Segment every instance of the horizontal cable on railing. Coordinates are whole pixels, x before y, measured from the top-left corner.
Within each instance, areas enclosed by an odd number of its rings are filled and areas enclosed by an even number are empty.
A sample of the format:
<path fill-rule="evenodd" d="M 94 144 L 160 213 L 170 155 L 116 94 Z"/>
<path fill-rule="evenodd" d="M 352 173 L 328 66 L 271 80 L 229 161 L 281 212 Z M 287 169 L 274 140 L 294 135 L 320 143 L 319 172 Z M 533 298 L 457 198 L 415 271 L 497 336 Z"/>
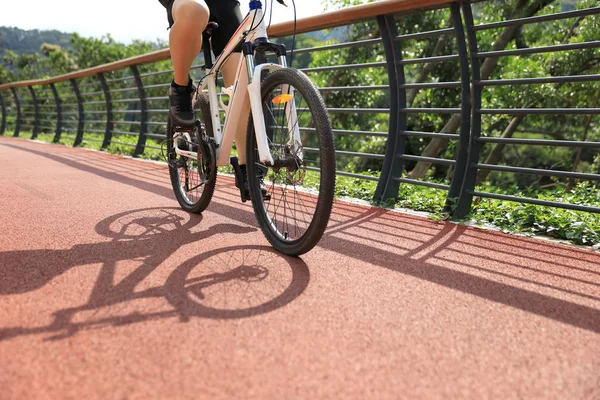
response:
<path fill-rule="evenodd" d="M 328 112 L 332 114 L 339 113 L 348 113 L 367 114 L 371 113 L 376 114 L 385 114 L 389 113 L 389 109 L 379 108 L 327 108 Z M 308 111 L 308 108 L 297 108 L 297 112 L 303 112 Z"/>
<path fill-rule="evenodd" d="M 364 175 L 342 171 L 336 171 L 336 174 L 340 176 L 344 176 L 361 179 L 376 181 L 378 180 L 378 177 L 371 176 L 367 175 Z M 320 172 L 320 168 L 310 167 L 306 167 L 306 170 Z"/>
<path fill-rule="evenodd" d="M 520 25 L 550 21 L 555 21 L 564 19 L 599 14 L 600 12 L 600 7 L 594 7 L 581 10 L 563 12 L 539 16 L 529 17 L 485 24 L 475 25 L 473 30 L 479 31 Z"/>
<path fill-rule="evenodd" d="M 600 149 L 600 142 L 584 142 L 580 141 L 558 140 L 527 139 L 503 138 L 485 137 L 481 137 L 476 140 L 485 143 L 502 143 L 511 144 L 528 145 L 551 146 L 564 147 L 587 148 L 596 148 Z"/>
<path fill-rule="evenodd" d="M 543 53 L 561 51 L 585 49 L 600 48 L 600 41 L 593 41 L 591 42 L 576 43 L 557 45 L 540 47 L 505 50 L 482 52 L 476 54 L 476 57 L 481 58 L 497 57 L 519 55 L 539 54 Z"/>
<path fill-rule="evenodd" d="M 155 76 L 175 72 L 172 70 L 162 70 L 164 71 L 160 71 L 144 73 L 140 74 L 140 78 L 141 77 Z"/>
<path fill-rule="evenodd" d="M 449 190 L 450 186 L 448 185 L 441 184 L 430 182 L 413 179 L 405 178 L 394 178 L 395 181 L 402 183 L 407 183 L 431 188 L 445 190 Z"/>
<path fill-rule="evenodd" d="M 389 86 L 387 85 L 375 85 L 373 86 L 347 86 L 327 87 L 323 87 L 317 88 L 321 91 L 353 91 L 362 90 L 366 91 L 371 90 L 389 90 Z"/>
<path fill-rule="evenodd" d="M 140 98 L 128 98 L 124 99 L 114 99 L 113 98 L 112 103 L 128 103 L 137 102 L 141 102 Z"/>
<path fill-rule="evenodd" d="M 600 208 L 596 207 L 573 204 L 557 202 L 548 201 L 516 196 L 485 192 L 475 191 L 469 191 L 469 193 L 475 196 L 491 198 L 500 200 L 504 200 L 530 204 L 562 208 L 589 212 L 600 213 Z"/>
<path fill-rule="evenodd" d="M 405 84 L 397 85 L 401 89 L 420 89 L 443 88 L 461 88 L 462 82 L 433 82 L 431 83 L 425 83 Z"/>
<path fill-rule="evenodd" d="M 163 148 L 158 146 L 148 145 L 145 144 L 143 147 L 146 148 L 156 149 L 159 150 L 163 150 Z"/>
<path fill-rule="evenodd" d="M 427 113 L 450 114 L 458 114 L 462 112 L 463 111 L 459 108 L 404 108 L 399 110 L 400 113 L 409 113 L 407 114 L 416 113 Z"/>
<path fill-rule="evenodd" d="M 339 156 L 351 157 L 364 158 L 375 159 L 379 159 L 384 160 L 385 155 L 381 154 L 365 153 L 353 152 L 349 151 L 335 150 L 335 154 Z M 310 147 L 304 147 L 304 150 L 308 153 L 319 153 L 320 151 L 319 149 Z"/>
<path fill-rule="evenodd" d="M 454 34 L 456 30 L 453 28 L 446 28 L 437 30 L 421 32 L 416 33 L 399 35 L 395 38 L 397 41 L 408 40 L 420 39 L 440 36 Z"/>
<path fill-rule="evenodd" d="M 171 83 L 166 83 L 162 84 L 156 84 L 144 86 L 144 89 L 160 88 L 167 87 L 171 85 Z"/>
<path fill-rule="evenodd" d="M 332 133 L 336 134 L 345 135 L 353 135 L 372 136 L 385 137 L 389 134 L 386 132 L 352 130 L 332 129 Z M 315 132 L 316 128 L 299 127 L 300 132 Z M 270 126 L 271 128 L 280 129 L 287 129 L 287 127 L 277 126 Z M 165 124 L 160 124 L 163 125 Z"/>
<path fill-rule="evenodd" d="M 108 83 L 120 81 L 127 80 L 135 79 L 135 77 L 133 76 L 125 76 L 127 77 L 118 78 L 106 79 L 107 84 Z"/>
<path fill-rule="evenodd" d="M 600 114 L 600 108 L 527 108 L 525 109 L 483 109 L 476 111 L 482 114 L 486 114 L 495 115 L 499 114 L 508 115 L 531 115 L 552 114 L 571 115 Z"/>
<path fill-rule="evenodd" d="M 145 136 L 152 138 L 165 139 L 166 139 L 166 135 L 162 134 L 158 134 L 148 133 Z"/>
<path fill-rule="evenodd" d="M 456 134 L 434 133 L 428 132 L 410 131 L 402 131 L 398 133 L 401 135 L 407 136 L 426 137 L 436 138 L 449 139 L 454 139 L 456 140 L 460 138 L 460 134 Z"/>
<path fill-rule="evenodd" d="M 141 121 L 113 121 L 114 123 L 119 124 L 141 124 Z"/>
<path fill-rule="evenodd" d="M 436 158 L 420 156 L 410 155 L 403 154 L 405 155 L 398 155 L 397 157 L 404 160 L 411 161 L 424 162 L 428 162 L 433 164 L 448 165 L 455 165 L 457 161 L 453 160 L 451 160 Z"/>
<path fill-rule="evenodd" d="M 436 56 L 420 58 L 409 59 L 405 59 L 398 61 L 398 65 L 422 64 L 425 63 L 443 62 L 459 60 L 459 55 L 448 55 L 444 56 Z"/>
<path fill-rule="evenodd" d="M 473 167 L 494 171 L 517 173 L 522 173 L 538 175 L 562 177 L 571 178 L 593 180 L 600 180 L 600 174 L 592 174 L 564 171 L 531 168 L 496 165 L 484 164 L 477 164 Z"/>
<path fill-rule="evenodd" d="M 354 64 L 335 66 L 320 67 L 306 68 L 300 69 L 300 71 L 305 72 L 323 72 L 339 70 L 357 69 L 372 68 L 386 68 L 386 62 L 375 62 L 373 63 Z"/>
<path fill-rule="evenodd" d="M 492 86 L 515 85 L 537 84 L 556 83 L 572 83 L 581 82 L 600 81 L 600 75 L 573 75 L 569 76 L 542 77 L 534 78 L 519 78 L 513 79 L 491 80 L 483 80 L 474 83 L 477 86 L 483 87 Z"/>

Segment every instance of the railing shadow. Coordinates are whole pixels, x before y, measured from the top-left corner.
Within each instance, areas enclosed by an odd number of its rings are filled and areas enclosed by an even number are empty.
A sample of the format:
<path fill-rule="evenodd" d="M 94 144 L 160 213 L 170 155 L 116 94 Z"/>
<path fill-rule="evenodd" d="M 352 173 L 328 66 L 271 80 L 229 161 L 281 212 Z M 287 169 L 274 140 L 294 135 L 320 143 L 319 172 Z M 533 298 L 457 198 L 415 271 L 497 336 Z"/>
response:
<path fill-rule="evenodd" d="M 533 244 L 531 240 L 508 237 L 500 233 L 479 231 L 448 223 L 437 223 L 380 209 L 357 207 L 355 211 L 345 211 L 343 217 L 336 216 L 319 245 L 323 249 L 343 254 L 348 257 L 385 268 L 448 288 L 594 332 L 600 332 L 600 311 L 597 305 L 600 297 L 594 294 L 599 286 L 597 268 L 600 263 L 600 255 L 541 242 Z M 170 188 L 114 173 L 71 160 L 67 157 L 39 152 L 22 146 L 12 146 L 18 149 L 31 152 L 96 175 L 146 190 L 172 200 Z M 212 212 L 231 216 L 245 223 L 254 224 L 255 219 L 251 211 L 233 207 L 217 198 L 209 207 Z M 492 262 L 487 254 L 495 254 L 498 247 L 500 260 Z M 531 263 L 536 263 L 536 271 L 532 270 Z"/>
<path fill-rule="evenodd" d="M 177 266 L 165 280 L 165 284 L 140 290 L 140 284 L 160 266 L 169 264 L 169 258 L 184 245 L 200 241 L 216 234 L 246 234 L 257 229 L 231 224 L 218 224 L 196 232 L 202 220 L 201 216 L 190 215 L 177 208 L 146 208 L 117 214 L 96 224 L 96 232 L 113 240 L 106 242 L 76 245 L 67 250 L 40 250 L 0 252 L 0 295 L 12 295 L 38 290 L 56 277 L 75 267 L 92 264 L 101 264 L 99 275 L 87 303 L 80 306 L 66 308 L 55 312 L 51 324 L 39 327 L 12 327 L 0 329 L 0 341 L 23 335 L 47 333 L 52 340 L 70 337 L 83 330 L 95 327 L 124 325 L 161 318 L 176 317 L 187 322 L 191 316 L 218 319 L 244 318 L 273 311 L 291 302 L 305 290 L 309 281 L 309 270 L 302 260 L 284 256 L 265 246 L 237 246 L 214 249 L 192 258 Z M 124 315 L 75 321 L 77 316 L 120 304 L 154 298 L 165 298 L 172 308 L 157 312 L 131 313 Z M 118 262 L 136 260 L 141 263 L 124 278 L 115 283 Z M 287 280 L 280 276 L 287 270 Z M 255 286 L 262 287 L 257 292 Z M 281 284 L 282 278 L 287 285 Z"/>

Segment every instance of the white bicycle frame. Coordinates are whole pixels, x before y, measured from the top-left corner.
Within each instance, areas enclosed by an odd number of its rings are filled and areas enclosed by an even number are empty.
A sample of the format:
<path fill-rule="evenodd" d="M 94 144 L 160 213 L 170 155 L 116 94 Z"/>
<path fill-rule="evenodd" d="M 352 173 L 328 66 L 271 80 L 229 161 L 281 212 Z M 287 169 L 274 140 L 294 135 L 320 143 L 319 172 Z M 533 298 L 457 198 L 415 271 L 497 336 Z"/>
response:
<path fill-rule="evenodd" d="M 263 112 L 261 90 L 261 71 L 266 70 L 275 70 L 287 67 L 285 55 L 279 56 L 279 64 L 266 63 L 255 66 L 253 54 L 240 57 L 233 88 L 229 94 L 229 102 L 225 109 L 225 121 L 222 130 L 219 112 L 219 106 L 216 80 L 221 68 L 228 57 L 238 45 L 248 42 L 253 42 L 257 38 L 268 39 L 264 19 L 264 13 L 261 7 L 250 11 L 221 54 L 217 59 L 198 89 L 200 93 L 208 93 L 214 137 L 217 145 L 217 166 L 224 166 L 229 165 L 232 146 L 240 118 L 248 118 L 248 115 L 242 115 L 242 105 L 244 97 L 248 95 L 252 114 L 260 161 L 268 165 L 274 165 L 274 160 L 270 151 Z M 299 126 L 295 123 L 297 116 L 292 88 L 282 87 L 282 90 L 293 96 L 286 107 L 287 124 L 290 133 L 289 144 L 294 147 L 301 142 Z M 176 153 L 191 158 L 197 158 L 196 153 L 179 149 L 175 142 Z"/>

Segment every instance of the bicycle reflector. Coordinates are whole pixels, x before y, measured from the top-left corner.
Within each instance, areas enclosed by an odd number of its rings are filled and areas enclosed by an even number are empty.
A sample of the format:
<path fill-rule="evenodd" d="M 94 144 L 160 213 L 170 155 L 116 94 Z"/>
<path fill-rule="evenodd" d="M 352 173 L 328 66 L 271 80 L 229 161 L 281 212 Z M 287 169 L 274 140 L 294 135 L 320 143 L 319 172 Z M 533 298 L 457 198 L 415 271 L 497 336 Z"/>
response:
<path fill-rule="evenodd" d="M 272 103 L 275 104 L 284 104 L 292 100 L 293 96 L 290 94 L 281 94 L 272 99 Z"/>

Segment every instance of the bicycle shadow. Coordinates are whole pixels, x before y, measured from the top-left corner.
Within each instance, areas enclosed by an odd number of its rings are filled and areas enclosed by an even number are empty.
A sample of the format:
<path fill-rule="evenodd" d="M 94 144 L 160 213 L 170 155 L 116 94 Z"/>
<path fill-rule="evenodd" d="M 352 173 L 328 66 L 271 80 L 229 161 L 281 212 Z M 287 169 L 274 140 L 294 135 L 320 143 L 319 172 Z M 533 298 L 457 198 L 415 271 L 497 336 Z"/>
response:
<path fill-rule="evenodd" d="M 247 234 L 257 229 L 231 224 L 218 224 L 201 231 L 191 231 L 202 222 L 202 216 L 190 215 L 177 208 L 149 208 L 119 213 L 96 224 L 96 232 L 113 240 L 106 242 L 76 245 L 67 250 L 37 250 L 0 252 L 0 295 L 13 295 L 38 290 L 58 276 L 77 266 L 93 264 L 102 264 L 88 301 L 82 305 L 63 309 L 53 313 L 53 319 L 48 325 L 39 327 L 12 327 L 0 329 L 0 341 L 7 340 L 18 336 L 45 333 L 53 334 L 47 340 L 68 338 L 85 329 L 107 326 L 120 326 L 154 319 L 177 317 L 182 321 L 188 321 L 192 316 L 217 319 L 243 318 L 270 312 L 286 305 L 303 293 L 309 282 L 309 269 L 302 260 L 281 255 L 269 247 L 259 246 L 237 246 L 215 249 L 191 258 L 176 267 L 166 280 L 165 284 L 140 290 L 140 284 L 169 259 L 180 247 L 219 234 Z M 154 312 L 133 312 L 123 315 L 75 320 L 79 314 L 94 313 L 125 303 L 164 298 L 171 309 Z M 117 262 L 136 260 L 141 264 L 116 284 Z M 253 294 L 252 298 L 244 298 L 250 290 Z M 282 276 L 282 271 L 287 271 L 287 276 Z M 258 291 L 263 296 L 255 296 Z M 254 287 L 261 286 L 261 291 Z"/>
<path fill-rule="evenodd" d="M 598 256 L 575 249 L 508 236 L 498 232 L 484 232 L 448 223 L 438 223 L 381 209 L 372 209 L 336 202 L 329 226 L 319 244 L 321 249 L 344 255 L 352 260 L 374 264 L 402 275 L 409 276 L 516 309 L 596 333 L 600 332 L 600 309 L 562 296 L 571 295 L 592 299 L 586 292 L 569 289 L 581 273 L 594 276 L 581 283 L 598 287 Z M 109 171 L 90 164 L 90 155 L 50 154 L 22 146 L 3 144 L 5 146 L 38 155 L 102 178 L 138 188 L 172 200 L 172 190 L 166 186 L 129 176 L 117 171 Z M 226 186 L 212 198 L 211 211 L 226 216 L 233 216 L 239 221 L 250 224 L 255 223 L 254 213 L 230 205 L 232 197 Z M 526 277 L 527 273 L 533 271 L 532 264 L 538 264 L 535 277 Z M 130 162 L 111 157 L 111 165 Z M 151 167 L 140 168 L 142 175 L 152 174 Z M 554 296 L 540 289 L 558 291 Z M 552 272 L 556 266 L 561 270 L 558 275 Z M 521 284 L 502 281 L 505 277 Z M 556 278 L 561 279 L 557 284 L 551 281 Z M 109 165 L 103 160 L 99 160 L 102 165 Z"/>

